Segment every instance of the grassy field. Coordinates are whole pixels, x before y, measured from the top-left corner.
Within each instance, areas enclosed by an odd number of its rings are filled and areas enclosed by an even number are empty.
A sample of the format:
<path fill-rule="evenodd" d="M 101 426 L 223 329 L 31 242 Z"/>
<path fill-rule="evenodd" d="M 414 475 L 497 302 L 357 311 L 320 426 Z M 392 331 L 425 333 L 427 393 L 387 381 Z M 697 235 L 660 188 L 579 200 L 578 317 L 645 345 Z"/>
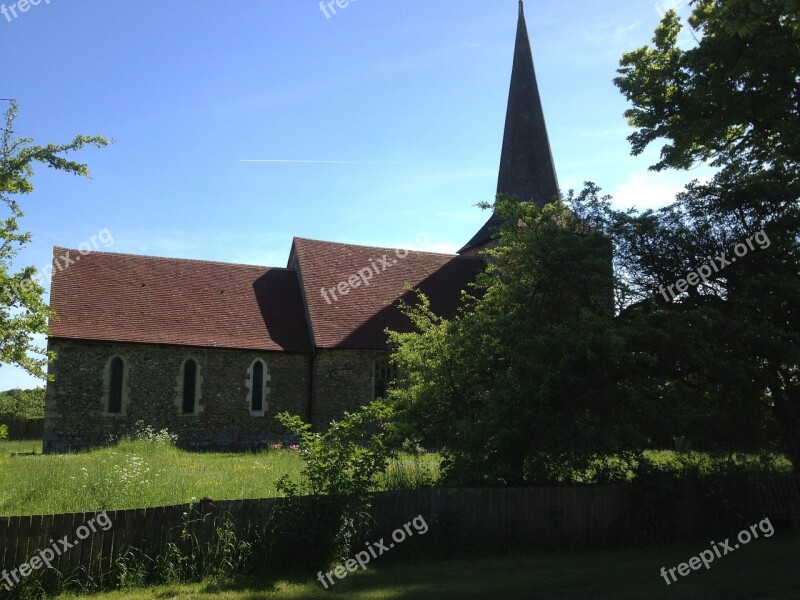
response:
<path fill-rule="evenodd" d="M 192 585 L 178 585 L 89 596 L 90 600 L 140 600 L 158 598 L 173 600 L 302 600 L 321 600 L 332 596 L 360 600 L 452 600 L 507 598 L 525 600 L 536 598 L 551 600 L 586 598 L 624 600 L 682 600 L 691 599 L 708 600 L 797 599 L 800 586 L 800 575 L 797 569 L 797 557 L 800 552 L 800 540 L 772 538 L 759 540 L 713 563 L 710 570 L 694 571 L 668 586 L 660 575 L 661 567 L 672 568 L 707 548 L 704 543 L 612 551 L 579 551 L 465 558 L 418 563 L 393 561 L 390 557 L 340 581 L 328 592 L 314 579 L 304 583 L 272 582 L 250 579 Z M 75 596 L 60 596 L 64 600 Z"/>
<path fill-rule="evenodd" d="M 0 460 L 7 458 L 12 453 L 33 453 L 41 454 L 42 450 L 42 442 L 37 440 L 33 441 L 13 441 L 13 442 L 2 440 L 0 443 Z"/>
<path fill-rule="evenodd" d="M 290 450 L 273 450 L 238 454 L 185 452 L 165 444 L 125 441 L 114 447 L 88 452 L 41 456 L 11 456 L 11 452 L 28 452 L 42 446 L 36 442 L 0 442 L 0 515 L 46 514 L 149 507 L 185 503 L 208 496 L 218 500 L 272 497 L 279 495 L 275 482 L 284 474 L 299 480 L 302 462 L 298 453 Z M 406 459 L 395 465 L 381 484 L 381 488 L 393 487 L 398 479 L 397 473 L 424 470 L 435 474 L 438 467 L 438 457 L 429 454 L 421 467 Z"/>
<path fill-rule="evenodd" d="M 272 497 L 277 495 L 276 482 L 285 473 L 295 480 L 299 479 L 302 463 L 298 453 L 290 450 L 270 450 L 254 453 L 195 453 L 183 451 L 166 444 L 137 441 L 125 441 L 113 447 L 92 451 L 46 456 L 12 456 L 12 453 L 41 452 L 41 442 L 0 442 L 0 516 L 46 514 L 149 507 L 192 502 L 207 496 L 218 500 Z M 432 483 L 438 475 L 440 455 L 427 454 L 415 459 L 405 455 L 393 463 L 376 488 L 391 489 Z M 659 464 L 695 464 L 702 471 L 710 471 L 721 459 L 698 453 L 679 455 L 673 452 L 647 452 L 650 459 Z M 771 457 L 770 462 L 773 469 L 789 471 L 790 463 L 782 457 Z M 739 463 L 758 463 L 757 457 L 740 455 L 734 459 Z M 631 474 L 620 468 L 616 478 L 627 479 Z M 606 464 L 613 464 L 613 459 L 606 459 Z"/>

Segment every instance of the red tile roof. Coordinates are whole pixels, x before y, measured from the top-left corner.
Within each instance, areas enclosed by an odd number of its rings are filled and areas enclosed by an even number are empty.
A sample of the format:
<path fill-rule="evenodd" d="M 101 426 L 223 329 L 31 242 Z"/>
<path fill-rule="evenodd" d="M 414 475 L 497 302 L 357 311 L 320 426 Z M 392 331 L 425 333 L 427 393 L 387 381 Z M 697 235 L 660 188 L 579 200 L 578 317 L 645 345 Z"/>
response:
<path fill-rule="evenodd" d="M 403 290 L 406 283 L 419 288 L 430 297 L 432 311 L 447 318 L 454 316 L 460 301 L 460 294 L 485 266 L 484 259 L 426 252 L 404 251 L 295 238 L 289 266 L 298 265 L 310 317 L 315 345 L 321 348 L 349 348 L 382 349 L 387 347 L 384 329 L 389 328 L 402 331 L 411 330 L 411 322 L 397 309 L 397 300 L 403 297 L 408 300 L 414 297 Z M 369 284 L 365 286 L 358 276 L 359 285 L 350 289 L 346 295 L 340 295 L 336 288 L 362 271 Z M 326 299 L 321 289 L 334 289 L 336 301 L 328 290 Z M 373 274 L 370 280 L 367 269 Z"/>
<path fill-rule="evenodd" d="M 297 273 L 292 270 L 204 261 L 162 258 L 102 252 L 93 252 L 83 256 L 76 250 L 54 248 L 54 257 L 68 255 L 75 262 L 54 274 L 51 290 L 51 306 L 58 315 L 50 321 L 51 337 L 77 339 L 296 352 L 309 352 L 311 348 Z"/>

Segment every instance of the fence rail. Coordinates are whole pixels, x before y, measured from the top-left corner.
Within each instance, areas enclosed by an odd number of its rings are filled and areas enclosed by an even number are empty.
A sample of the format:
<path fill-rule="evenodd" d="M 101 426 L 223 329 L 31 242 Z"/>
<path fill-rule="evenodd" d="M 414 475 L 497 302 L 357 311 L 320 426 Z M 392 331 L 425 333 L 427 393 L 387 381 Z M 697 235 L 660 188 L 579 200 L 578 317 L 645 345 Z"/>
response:
<path fill-rule="evenodd" d="M 520 544 L 530 547 L 566 546 L 605 541 L 619 535 L 619 528 L 630 522 L 636 511 L 637 486 L 628 484 L 522 488 L 427 488 L 416 490 L 373 493 L 371 513 L 375 524 L 371 530 L 362 532 L 363 541 L 377 541 L 422 514 L 429 526 L 430 536 L 461 544 L 484 546 L 504 546 Z M 151 557 L 162 555 L 171 543 L 187 554 L 193 543 L 208 544 L 214 542 L 215 524 L 228 519 L 239 535 L 249 528 L 259 529 L 266 524 L 274 507 L 286 500 L 267 497 L 263 499 L 220 501 L 204 500 L 199 503 L 131 510 L 50 515 L 0 517 L 0 573 L 17 569 L 45 549 L 62 549 L 52 557 L 51 566 L 63 575 L 82 569 L 94 579 L 102 581 L 109 574 L 113 562 L 128 550 L 136 549 Z M 696 494 L 686 494 L 673 519 L 685 529 L 681 535 L 699 535 L 708 524 L 698 517 L 701 505 Z M 779 488 L 784 491 L 791 480 L 792 507 L 797 500 L 798 478 L 780 477 Z M 767 495 L 762 497 L 767 515 L 778 518 L 781 512 L 769 503 Z M 43 578 L 53 577 L 55 571 L 46 571 Z M 92 520 L 96 531 L 86 530 Z"/>
<path fill-rule="evenodd" d="M 43 438 L 44 424 L 44 419 L 23 420 L 17 419 L 3 420 L 0 423 L 7 425 L 8 429 L 8 440 L 13 441 L 41 440 Z"/>
<path fill-rule="evenodd" d="M 465 489 L 431 488 L 409 491 L 378 492 L 373 495 L 372 516 L 377 525 L 368 535 L 372 540 L 386 536 L 418 515 L 423 515 L 433 532 L 445 527 L 458 532 L 459 539 L 485 544 L 504 544 L 519 542 L 548 544 L 588 542 L 602 538 L 629 509 L 632 496 L 630 486 L 621 485 L 570 487 L 493 489 Z M 106 511 L 110 527 L 105 531 L 97 522 L 99 513 L 84 513 L 0 518 L 0 569 L 15 570 L 46 548 L 64 548 L 60 539 L 75 546 L 52 558 L 52 567 L 65 574 L 81 567 L 94 577 L 101 577 L 109 571 L 112 562 L 128 549 L 137 549 L 152 557 L 162 554 L 171 543 L 186 551 L 192 537 L 204 545 L 213 540 L 215 519 L 229 519 L 239 532 L 265 525 L 274 506 L 283 499 L 265 499 L 224 501 L 203 500 L 199 503 L 132 510 Z M 83 528 L 94 519 L 96 533 Z M 86 539 L 79 540 L 79 534 L 87 534 Z"/>

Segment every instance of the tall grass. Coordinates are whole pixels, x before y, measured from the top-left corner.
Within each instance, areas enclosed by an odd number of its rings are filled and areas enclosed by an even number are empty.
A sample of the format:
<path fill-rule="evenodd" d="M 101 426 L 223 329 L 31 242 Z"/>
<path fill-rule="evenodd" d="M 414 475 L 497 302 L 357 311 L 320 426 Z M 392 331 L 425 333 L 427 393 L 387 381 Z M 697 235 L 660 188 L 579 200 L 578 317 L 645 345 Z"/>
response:
<path fill-rule="evenodd" d="M 13 453 L 31 453 L 42 454 L 42 440 L 19 441 L 0 440 L 0 459 L 6 458 Z"/>
<path fill-rule="evenodd" d="M 191 522 L 185 521 L 180 543 L 170 543 L 160 555 L 152 557 L 133 549 L 125 549 L 113 560 L 110 570 L 106 570 L 100 575 L 90 576 L 87 569 L 80 567 L 68 573 L 49 572 L 46 577 L 40 572 L 25 578 L 3 597 L 12 600 L 40 600 L 59 593 L 89 594 L 106 590 L 127 589 L 163 584 L 177 584 L 204 581 L 208 582 L 228 580 L 244 573 L 265 572 L 253 552 L 261 545 L 262 532 L 250 530 L 238 533 L 229 518 L 215 518 L 213 525 L 213 537 L 206 542 L 201 542 L 191 531 Z"/>
<path fill-rule="evenodd" d="M 0 516 L 48 514 L 141 508 L 194 502 L 207 496 L 217 500 L 277 497 L 282 495 L 277 488 L 277 480 L 284 474 L 298 482 L 303 464 L 298 451 L 270 449 L 254 453 L 195 453 L 182 450 L 156 437 L 150 440 L 125 440 L 109 448 L 65 454 L 11 457 L 11 453 L 36 450 L 36 442 L 0 442 Z M 376 489 L 402 489 L 432 484 L 438 473 L 439 456 L 431 454 L 416 458 L 402 454 L 379 480 Z"/>
<path fill-rule="evenodd" d="M 278 495 L 276 481 L 285 474 L 298 479 L 302 463 L 297 453 L 286 450 L 272 450 L 247 454 L 190 453 L 165 443 L 127 440 L 111 448 L 69 454 L 38 456 L 12 456 L 4 452 L 0 457 L 0 515 L 45 514 L 139 508 L 192 502 L 207 496 L 220 500 L 270 497 Z"/>

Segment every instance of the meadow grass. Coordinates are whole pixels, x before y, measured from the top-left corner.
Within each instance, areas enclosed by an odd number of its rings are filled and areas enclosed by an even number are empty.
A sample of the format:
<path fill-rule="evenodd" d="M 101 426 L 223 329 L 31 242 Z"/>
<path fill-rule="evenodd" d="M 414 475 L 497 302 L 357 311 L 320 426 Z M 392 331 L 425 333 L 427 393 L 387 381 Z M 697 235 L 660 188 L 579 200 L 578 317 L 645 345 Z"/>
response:
<path fill-rule="evenodd" d="M 0 441 L 0 515 L 49 514 L 139 508 L 194 502 L 207 496 L 217 500 L 280 497 L 276 482 L 284 474 L 299 482 L 303 464 L 298 451 L 272 449 L 256 452 L 232 453 L 200 453 L 181 450 L 167 443 L 127 440 L 108 448 L 64 454 L 13 457 L 12 453 L 41 452 L 41 442 L 16 442 Z M 410 489 L 437 484 L 442 456 L 434 453 L 402 454 L 392 460 L 376 482 L 375 490 Z M 651 461 L 678 469 L 691 465 L 697 466 L 701 472 L 711 472 L 727 461 L 735 464 L 767 467 L 774 471 L 791 471 L 790 462 L 783 457 L 770 457 L 766 460 L 753 456 L 714 457 L 700 453 L 680 454 L 668 451 L 649 451 L 645 453 Z M 614 465 L 615 457 L 603 458 L 604 469 L 616 473 L 612 481 L 628 481 L 632 475 L 625 464 Z M 596 474 L 586 472 L 586 481 L 596 479 Z M 584 475 L 574 477 L 579 482 Z"/>
<path fill-rule="evenodd" d="M 175 600 L 323 600 L 332 596 L 358 600 L 484 600 L 488 598 L 570 600 L 577 598 L 612 598 L 616 600 L 678 600 L 719 598 L 749 600 L 754 598 L 797 599 L 798 590 L 797 559 L 800 543 L 797 539 L 775 538 L 758 540 L 713 563 L 710 570 L 693 571 L 668 586 L 659 573 L 661 567 L 673 568 L 708 547 L 706 542 L 617 550 L 592 550 L 578 549 L 543 552 L 469 556 L 451 559 L 397 560 L 391 555 L 369 564 L 368 570 L 350 574 L 326 592 L 312 574 L 303 582 L 272 581 L 257 577 L 246 577 L 195 584 L 178 584 L 145 589 L 130 589 L 86 597 L 92 600 L 142 600 L 156 598 Z M 76 596 L 58 596 L 62 600 Z"/>
<path fill-rule="evenodd" d="M 181 450 L 163 442 L 124 441 L 113 447 L 75 453 L 32 456 L 11 456 L 11 452 L 28 452 L 42 447 L 40 442 L 0 442 L 0 515 L 49 514 L 139 508 L 194 502 L 207 496 L 217 500 L 276 497 L 281 495 L 275 485 L 283 474 L 298 482 L 303 465 L 298 451 L 272 449 L 245 453 L 195 453 Z M 418 458 L 402 455 L 392 462 L 379 480 L 376 489 L 394 489 L 432 483 L 438 473 L 438 455 L 428 455 Z"/>
<path fill-rule="evenodd" d="M 256 498 L 277 496 L 276 482 L 284 473 L 297 480 L 303 463 L 296 452 L 285 450 L 272 450 L 256 453 L 236 454 L 214 453 L 190 453 L 163 443 L 124 441 L 113 447 L 77 453 L 40 456 L 10 456 L 4 447 L 0 458 L 0 515 L 45 514 L 139 508 L 192 502 L 208 496 L 218 500 Z"/>
<path fill-rule="evenodd" d="M 41 454 L 43 445 L 41 440 L 23 441 L 14 441 L 0 440 L 0 460 L 8 456 L 13 453 L 32 453 Z"/>

